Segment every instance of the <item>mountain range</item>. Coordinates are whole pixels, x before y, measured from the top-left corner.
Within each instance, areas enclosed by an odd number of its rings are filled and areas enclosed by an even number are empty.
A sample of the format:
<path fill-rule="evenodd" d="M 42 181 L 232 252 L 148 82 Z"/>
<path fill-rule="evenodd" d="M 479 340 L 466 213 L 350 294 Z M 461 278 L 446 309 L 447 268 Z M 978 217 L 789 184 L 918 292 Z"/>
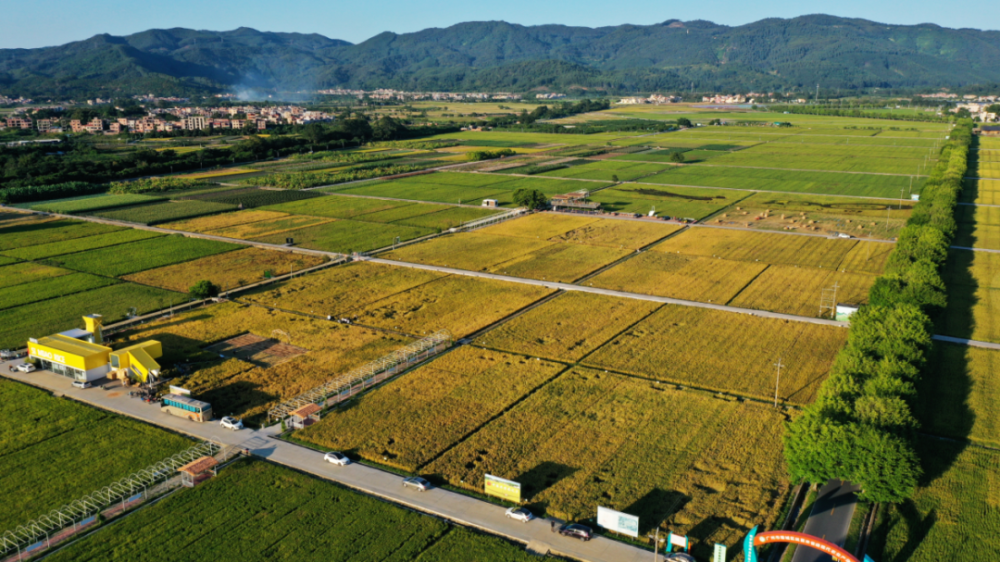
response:
<path fill-rule="evenodd" d="M 431 91 L 567 91 L 577 89 L 617 94 L 659 91 L 813 91 L 818 83 L 823 90 L 924 89 L 1000 83 L 1000 31 L 945 28 L 931 24 L 908 26 L 820 15 L 785 19 L 774 18 L 734 27 L 707 22 L 670 20 L 653 26 L 627 25 L 593 28 L 556 25 L 524 26 L 499 21 L 473 22 L 403 34 L 385 32 L 358 44 L 310 34 L 264 32 L 246 28 L 223 32 L 182 29 L 151 30 L 122 37 L 105 34 L 55 47 L 0 50 L 0 94 L 58 98 L 103 95 L 218 93 L 252 89 L 289 92 L 341 87 L 366 89 L 385 88 Z"/>

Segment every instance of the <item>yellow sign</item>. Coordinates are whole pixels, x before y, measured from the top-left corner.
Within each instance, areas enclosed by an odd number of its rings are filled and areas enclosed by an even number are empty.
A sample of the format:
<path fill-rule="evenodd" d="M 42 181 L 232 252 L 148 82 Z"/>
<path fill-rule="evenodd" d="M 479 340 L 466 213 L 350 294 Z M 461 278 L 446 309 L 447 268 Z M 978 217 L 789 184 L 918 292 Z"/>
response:
<path fill-rule="evenodd" d="M 521 502 L 521 485 L 517 482 L 512 481 L 486 474 L 485 477 L 485 494 L 492 495 L 516 503 Z"/>

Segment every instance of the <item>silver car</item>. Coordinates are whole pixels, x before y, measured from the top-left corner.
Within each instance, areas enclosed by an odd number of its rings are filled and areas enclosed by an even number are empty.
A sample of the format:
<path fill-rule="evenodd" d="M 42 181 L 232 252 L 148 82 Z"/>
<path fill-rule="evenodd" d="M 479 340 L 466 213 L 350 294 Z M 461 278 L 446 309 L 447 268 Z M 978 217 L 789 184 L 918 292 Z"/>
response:
<path fill-rule="evenodd" d="M 348 457 L 342 453 L 338 452 L 327 452 L 324 457 L 324 461 L 332 463 L 336 465 L 345 466 L 351 462 Z"/>
<path fill-rule="evenodd" d="M 506 517 L 521 521 L 526 523 L 534 518 L 533 514 L 525 508 L 517 507 L 511 507 L 505 512 Z"/>
<path fill-rule="evenodd" d="M 403 480 L 402 485 L 405 487 L 410 487 L 422 492 L 430 489 L 431 485 L 427 480 L 421 477 L 413 476 L 415 477 L 409 477 Z"/>

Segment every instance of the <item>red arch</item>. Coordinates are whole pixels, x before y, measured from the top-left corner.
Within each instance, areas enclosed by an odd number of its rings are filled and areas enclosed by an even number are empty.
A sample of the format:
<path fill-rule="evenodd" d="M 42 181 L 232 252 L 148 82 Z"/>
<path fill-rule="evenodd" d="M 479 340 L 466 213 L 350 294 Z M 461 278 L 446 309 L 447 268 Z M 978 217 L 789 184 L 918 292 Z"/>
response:
<path fill-rule="evenodd" d="M 852 555 L 842 548 L 825 540 L 813 536 L 798 532 L 790 531 L 771 531 L 758 534 L 754 539 L 754 546 L 760 546 L 777 542 L 792 543 L 813 548 L 830 555 L 836 560 L 843 562 L 859 562 L 857 558 Z"/>

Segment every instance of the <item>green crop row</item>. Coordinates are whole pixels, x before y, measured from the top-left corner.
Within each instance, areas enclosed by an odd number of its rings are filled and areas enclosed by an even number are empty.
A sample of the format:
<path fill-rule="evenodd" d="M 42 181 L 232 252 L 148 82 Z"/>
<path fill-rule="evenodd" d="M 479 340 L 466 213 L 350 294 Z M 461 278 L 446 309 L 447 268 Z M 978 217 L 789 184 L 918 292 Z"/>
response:
<path fill-rule="evenodd" d="M 124 229 L 106 233 L 67 240 L 12 249 L 4 251 L 6 255 L 16 257 L 25 260 L 36 260 L 100 248 L 162 236 L 160 233 L 146 230 Z"/>
<path fill-rule="evenodd" d="M 174 221 L 234 210 L 238 207 L 234 205 L 207 201 L 167 201 L 94 213 L 95 216 L 111 219 L 149 225 L 154 224 Z"/>
<path fill-rule="evenodd" d="M 303 191 L 277 190 L 267 190 L 256 188 L 245 188 L 227 191 L 206 193 L 183 198 L 187 199 L 194 199 L 236 206 L 241 206 L 246 209 L 320 197 L 319 193 Z"/>
<path fill-rule="evenodd" d="M 31 204 L 30 209 L 56 213 L 64 213 L 68 214 L 81 213 L 117 207 L 154 202 L 161 198 L 135 194 L 99 194 L 65 199 L 54 200 Z"/>
<path fill-rule="evenodd" d="M 75 270 L 115 277 L 216 254 L 236 249 L 242 246 L 222 242 L 171 235 L 77 253 L 50 259 L 51 264 Z"/>
<path fill-rule="evenodd" d="M 71 273 L 71 274 L 43 279 L 32 282 L 19 284 L 0 290 L 0 310 L 63 296 L 118 283 L 116 279 L 84 273 Z"/>
<path fill-rule="evenodd" d="M 869 304 L 853 315 L 847 345 L 839 354 L 818 400 L 788 427 L 785 454 L 792 476 L 816 483 L 835 478 L 860 484 L 863 498 L 878 502 L 899 503 L 915 493 L 920 475 L 920 462 L 913 443 L 918 422 L 910 409 L 920 371 L 925 364 L 931 344 L 931 316 L 944 309 L 946 288 L 940 274 L 956 225 L 953 214 L 966 170 L 972 123 L 966 120 L 953 129 L 922 195 L 887 262 L 886 271 L 870 289 Z"/>

